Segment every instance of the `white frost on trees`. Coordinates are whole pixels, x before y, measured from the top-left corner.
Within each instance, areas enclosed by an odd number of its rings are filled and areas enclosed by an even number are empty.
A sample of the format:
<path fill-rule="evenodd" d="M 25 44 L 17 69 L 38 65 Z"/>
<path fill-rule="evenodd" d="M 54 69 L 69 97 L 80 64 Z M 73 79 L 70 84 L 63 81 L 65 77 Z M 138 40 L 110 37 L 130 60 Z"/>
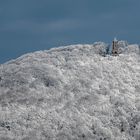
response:
<path fill-rule="evenodd" d="M 108 45 L 102 42 L 98 42 L 91 45 L 74 45 L 52 49 L 47 51 L 40 51 L 24 55 L 14 60 L 12 60 L 0 66 L 0 139 L 13 140 L 13 139 L 22 140 L 65 140 L 63 139 L 75 140 L 140 140 L 140 80 L 139 49 L 138 45 L 129 45 L 124 47 L 125 42 L 120 42 L 123 51 L 120 55 L 115 57 L 111 56 L 103 57 L 105 56 Z"/>

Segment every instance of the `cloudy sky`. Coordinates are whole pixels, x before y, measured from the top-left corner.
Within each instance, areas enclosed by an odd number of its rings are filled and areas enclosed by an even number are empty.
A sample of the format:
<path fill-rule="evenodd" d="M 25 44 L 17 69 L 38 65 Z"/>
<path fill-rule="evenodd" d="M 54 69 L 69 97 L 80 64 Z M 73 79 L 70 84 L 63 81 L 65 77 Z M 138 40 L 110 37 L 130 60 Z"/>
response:
<path fill-rule="evenodd" d="M 92 43 L 96 41 L 104 41 L 111 44 L 111 41 L 115 36 L 119 39 L 127 40 L 131 43 L 140 43 L 140 32 L 139 28 L 140 24 L 140 15 L 139 17 L 140 9 L 140 0 L 0 0 L 0 63 L 3 63 L 9 60 L 17 57 L 25 53 L 34 51 L 39 50 L 43 50 L 48 49 L 52 47 L 64 46 L 65 45 L 81 43 Z"/>

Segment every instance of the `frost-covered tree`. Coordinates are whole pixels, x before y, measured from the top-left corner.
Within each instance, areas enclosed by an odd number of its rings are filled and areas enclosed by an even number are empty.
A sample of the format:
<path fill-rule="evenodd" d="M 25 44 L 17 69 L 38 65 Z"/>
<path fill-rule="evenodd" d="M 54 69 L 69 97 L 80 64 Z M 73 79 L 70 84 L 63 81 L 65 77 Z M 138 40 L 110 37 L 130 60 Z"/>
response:
<path fill-rule="evenodd" d="M 116 57 L 111 56 L 107 58 L 106 56 L 110 51 L 110 46 L 103 42 L 99 42 L 91 45 L 74 45 L 52 49 L 47 51 L 40 51 L 24 55 L 14 60 L 12 60 L 4 64 L 0 65 L 0 140 L 7 140 L 62 140 L 66 139 L 73 140 L 139 140 L 140 118 L 140 74 L 139 70 L 140 70 L 138 51 L 138 45 L 128 45 L 123 53 Z"/>

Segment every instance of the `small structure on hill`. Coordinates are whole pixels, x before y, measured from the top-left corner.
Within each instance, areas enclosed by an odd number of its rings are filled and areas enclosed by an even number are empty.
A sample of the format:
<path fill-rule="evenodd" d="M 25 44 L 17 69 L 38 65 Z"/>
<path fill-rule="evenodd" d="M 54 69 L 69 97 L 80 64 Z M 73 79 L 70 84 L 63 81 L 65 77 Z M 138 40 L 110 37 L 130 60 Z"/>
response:
<path fill-rule="evenodd" d="M 118 41 L 115 37 L 112 43 L 112 54 L 113 56 L 117 56 L 119 53 L 119 46 Z"/>

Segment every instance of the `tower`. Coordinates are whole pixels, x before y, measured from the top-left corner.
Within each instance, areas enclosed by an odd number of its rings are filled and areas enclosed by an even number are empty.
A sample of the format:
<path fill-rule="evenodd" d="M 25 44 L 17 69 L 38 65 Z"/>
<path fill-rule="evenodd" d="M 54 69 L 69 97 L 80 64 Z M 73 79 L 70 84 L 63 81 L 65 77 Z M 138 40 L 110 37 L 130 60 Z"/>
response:
<path fill-rule="evenodd" d="M 119 54 L 119 50 L 118 41 L 115 37 L 112 43 L 112 55 L 117 56 Z"/>

